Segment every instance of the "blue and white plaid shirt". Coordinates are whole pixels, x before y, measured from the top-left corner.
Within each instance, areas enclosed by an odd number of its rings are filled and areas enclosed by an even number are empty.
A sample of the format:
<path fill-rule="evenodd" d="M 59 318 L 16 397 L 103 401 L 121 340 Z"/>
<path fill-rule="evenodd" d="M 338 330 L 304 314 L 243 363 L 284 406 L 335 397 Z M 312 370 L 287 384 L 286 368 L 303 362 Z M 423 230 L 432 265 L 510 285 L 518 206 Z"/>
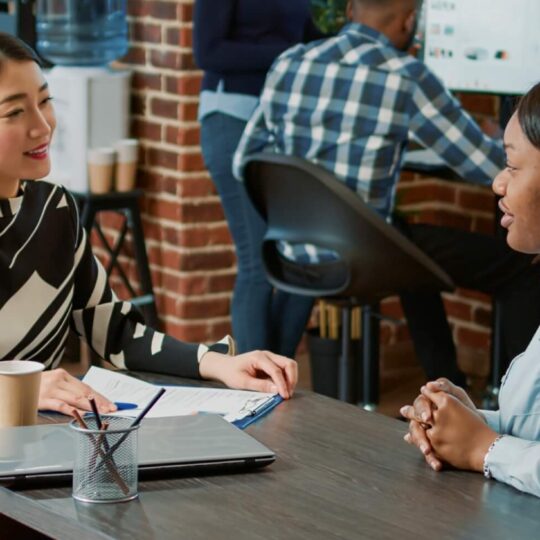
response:
<path fill-rule="evenodd" d="M 351 22 L 335 37 L 305 45 L 301 44 L 286 51 L 275 61 L 268 74 L 259 105 L 248 123 L 235 155 L 233 164 L 235 176 L 241 180 L 245 158 L 259 152 L 281 153 L 301 157 L 324 167 L 333 173 L 386 219 L 390 216 L 394 207 L 396 186 L 398 182 L 406 144 L 410 138 L 435 151 L 462 179 L 488 185 L 504 165 L 505 158 L 502 144 L 484 135 L 478 126 L 432 72 L 422 62 L 395 48 L 386 36 L 366 26 Z M 287 255 L 316 262 L 320 253 L 316 248 L 296 246 L 285 250 Z"/>

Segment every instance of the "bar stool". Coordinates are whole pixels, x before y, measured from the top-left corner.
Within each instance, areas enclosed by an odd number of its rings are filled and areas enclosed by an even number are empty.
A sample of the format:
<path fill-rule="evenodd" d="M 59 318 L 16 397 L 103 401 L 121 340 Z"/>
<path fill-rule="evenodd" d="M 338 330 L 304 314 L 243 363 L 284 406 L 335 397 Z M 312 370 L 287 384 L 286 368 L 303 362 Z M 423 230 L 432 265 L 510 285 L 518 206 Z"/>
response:
<path fill-rule="evenodd" d="M 115 267 L 121 280 L 131 294 L 130 302 L 135 305 L 141 307 L 147 324 L 157 329 L 158 319 L 143 231 L 139 206 L 139 201 L 144 193 L 140 188 L 125 192 L 112 192 L 104 194 L 95 194 L 88 192 L 72 192 L 81 210 L 81 223 L 89 236 L 93 228 L 96 232 L 104 248 L 111 257 L 105 269 L 108 277 Z M 141 296 L 136 293 L 118 260 L 118 256 L 124 243 L 126 235 L 131 228 L 135 253 L 135 260 L 141 288 Z M 114 245 L 109 244 L 95 216 L 102 211 L 112 211 L 122 215 L 124 219 L 119 235 Z"/>
<path fill-rule="evenodd" d="M 269 282 L 277 288 L 295 294 L 323 298 L 342 307 L 342 348 L 339 369 L 339 399 L 355 404 L 358 393 L 354 362 L 350 354 L 350 318 L 352 306 L 362 306 L 362 342 L 360 363 L 363 375 L 362 404 L 366 409 L 373 410 L 378 402 L 378 319 L 373 315 L 380 300 L 407 290 L 438 291 L 452 290 L 454 286 L 448 275 L 415 245 L 370 208 L 345 185 L 323 168 L 300 158 L 275 154 L 255 154 L 247 161 L 245 171 L 246 189 L 254 206 L 265 220 L 268 226 L 262 247 L 262 257 Z M 276 243 L 282 240 L 295 244 L 313 244 L 334 252 L 339 256 L 337 260 L 306 265 L 286 258 L 279 252 Z"/>

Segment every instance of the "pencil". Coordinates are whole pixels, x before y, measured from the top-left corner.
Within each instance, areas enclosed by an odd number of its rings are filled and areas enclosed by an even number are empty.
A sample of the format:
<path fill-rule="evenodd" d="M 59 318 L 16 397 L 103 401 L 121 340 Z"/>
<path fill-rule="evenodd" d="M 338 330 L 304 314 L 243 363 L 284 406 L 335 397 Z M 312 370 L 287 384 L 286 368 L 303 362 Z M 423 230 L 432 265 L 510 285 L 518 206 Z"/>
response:
<path fill-rule="evenodd" d="M 89 429 L 86 423 L 80 414 L 77 409 L 73 409 L 72 412 L 72 414 L 75 418 L 79 424 L 82 428 L 87 430 Z"/>

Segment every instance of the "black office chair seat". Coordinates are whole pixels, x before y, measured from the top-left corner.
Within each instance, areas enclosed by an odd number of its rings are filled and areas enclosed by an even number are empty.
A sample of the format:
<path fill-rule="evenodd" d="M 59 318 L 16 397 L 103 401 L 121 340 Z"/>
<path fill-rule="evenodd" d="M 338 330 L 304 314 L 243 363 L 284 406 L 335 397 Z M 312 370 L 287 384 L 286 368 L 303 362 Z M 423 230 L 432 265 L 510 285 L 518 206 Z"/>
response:
<path fill-rule="evenodd" d="M 340 363 L 340 399 L 350 402 L 354 401 L 353 365 L 349 357 L 350 339 L 350 310 L 353 305 L 362 305 L 363 364 L 363 402 L 367 409 L 378 401 L 378 333 L 371 324 L 372 307 L 384 298 L 401 292 L 417 290 L 428 291 L 452 290 L 454 286 L 448 275 L 424 253 L 368 206 L 342 182 L 325 169 L 299 158 L 273 154 L 256 154 L 246 163 L 245 174 L 246 189 L 255 207 L 265 220 L 268 226 L 262 248 L 262 257 L 270 283 L 277 288 L 291 293 L 339 301 L 343 305 L 342 338 L 342 351 Z M 337 253 L 338 260 L 311 264 L 298 262 L 285 257 L 278 248 L 278 242 L 282 240 L 294 244 L 311 244 Z"/>

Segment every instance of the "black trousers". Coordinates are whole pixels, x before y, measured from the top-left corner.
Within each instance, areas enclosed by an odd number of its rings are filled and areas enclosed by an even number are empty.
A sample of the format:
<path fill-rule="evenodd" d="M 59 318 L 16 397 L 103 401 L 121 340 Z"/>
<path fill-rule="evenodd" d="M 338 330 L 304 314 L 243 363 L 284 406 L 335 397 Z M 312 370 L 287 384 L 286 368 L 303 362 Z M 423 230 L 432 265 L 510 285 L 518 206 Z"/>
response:
<path fill-rule="evenodd" d="M 457 286 L 483 292 L 492 295 L 500 302 L 503 333 L 503 351 L 508 361 L 524 351 L 540 323 L 540 264 L 532 264 L 533 256 L 515 252 L 509 248 L 504 237 L 496 237 L 433 225 L 399 223 L 395 226 L 445 270 Z M 441 296 L 437 293 L 411 293 L 401 295 L 402 304 L 418 358 L 429 380 L 443 376 L 458 384 L 463 384 L 464 378 L 457 367 L 456 352 Z"/>

